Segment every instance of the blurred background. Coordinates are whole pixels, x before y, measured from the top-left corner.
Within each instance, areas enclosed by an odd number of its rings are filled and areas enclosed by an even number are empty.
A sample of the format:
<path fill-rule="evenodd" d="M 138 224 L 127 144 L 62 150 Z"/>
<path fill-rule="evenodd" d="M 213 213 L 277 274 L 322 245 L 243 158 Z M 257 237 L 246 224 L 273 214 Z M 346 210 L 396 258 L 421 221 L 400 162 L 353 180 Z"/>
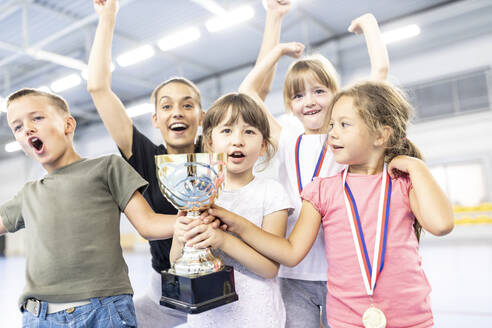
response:
<path fill-rule="evenodd" d="M 492 327 L 492 170 L 492 0 L 423 0 L 401 1 L 379 0 L 293 0 L 293 6 L 284 19 L 281 41 L 299 41 L 306 45 L 306 53 L 321 53 L 333 62 L 344 85 L 369 75 L 369 60 L 363 37 L 346 32 L 351 20 L 367 12 L 373 13 L 378 20 L 387 44 L 391 66 L 388 80 L 406 91 L 416 111 L 408 137 L 420 147 L 434 175 L 454 204 L 456 227 L 450 235 L 438 238 L 425 234 L 420 244 L 424 267 L 433 289 L 431 297 L 437 327 Z M 204 110 L 221 94 L 236 90 L 253 65 L 260 47 L 266 13 L 260 0 L 183 0 L 175 1 L 153 0 L 121 0 L 113 46 L 112 88 L 125 104 L 137 127 L 156 143 L 162 143 L 159 131 L 151 126 L 150 93 L 156 85 L 172 76 L 183 76 L 195 82 L 201 91 Z M 55 92 L 66 98 L 78 123 L 75 141 L 76 150 L 85 157 L 116 153 L 117 149 L 101 123 L 86 88 L 87 60 L 98 19 L 89 0 L 0 0 L 0 146 L 0 203 L 7 201 L 28 181 L 44 175 L 44 170 L 20 151 L 6 122 L 4 98 L 19 88 L 30 87 Z M 24 283 L 23 231 L 0 238 L 0 327 L 19 327 L 21 316 L 16 304 Z M 122 222 L 122 243 L 136 294 L 144 293 L 151 268 L 148 244 L 137 236 L 125 218 Z M 272 90 L 266 101 L 268 107 L 279 119 L 284 113 L 282 94 L 283 78 L 292 59 L 286 58 L 280 61 Z M 274 163 L 264 174 L 276 175 Z M 177 32 L 180 36 L 176 44 L 169 41 Z"/>

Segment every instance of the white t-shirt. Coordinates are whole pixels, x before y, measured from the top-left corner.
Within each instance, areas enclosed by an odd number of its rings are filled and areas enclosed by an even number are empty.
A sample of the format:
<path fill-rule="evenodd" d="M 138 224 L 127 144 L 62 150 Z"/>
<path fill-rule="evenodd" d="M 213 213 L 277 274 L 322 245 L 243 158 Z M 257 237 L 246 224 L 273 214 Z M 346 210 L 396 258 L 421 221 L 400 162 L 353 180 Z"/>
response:
<path fill-rule="evenodd" d="M 292 115 L 285 115 L 282 120 L 282 129 L 279 140 L 278 148 L 276 156 L 279 166 L 279 180 L 286 190 L 294 206 L 294 210 L 289 216 L 286 236 L 289 236 L 297 221 L 302 206 L 302 202 L 300 197 L 297 179 L 295 153 L 295 146 L 299 135 L 304 132 L 298 128 L 299 124 L 297 119 Z M 325 253 L 323 232 L 321 228 L 312 248 L 303 260 L 296 266 L 291 268 L 289 267 L 281 266 L 279 273 L 279 277 L 294 279 L 314 281 L 327 281 L 327 265 Z M 319 156 L 326 138 L 326 134 L 320 134 L 318 135 L 303 135 L 299 149 L 299 170 L 301 174 L 302 187 L 304 188 L 312 179 Z M 344 167 L 343 165 L 336 163 L 330 150 L 328 148 L 323 163 L 320 169 L 319 177 L 329 177 L 338 174 Z"/>
<path fill-rule="evenodd" d="M 219 250 L 214 250 L 214 253 L 222 258 L 223 263 L 234 267 L 235 288 L 240 300 L 199 314 L 188 314 L 188 327 L 285 327 L 285 310 L 280 291 L 277 278 L 266 279 L 250 271 L 238 262 Z M 225 208 L 247 219 L 258 226 L 262 226 L 264 216 L 280 210 L 287 209 L 292 212 L 292 205 L 286 192 L 280 183 L 275 180 L 255 177 L 248 185 L 236 190 L 225 190 L 220 192 L 216 204 Z"/>

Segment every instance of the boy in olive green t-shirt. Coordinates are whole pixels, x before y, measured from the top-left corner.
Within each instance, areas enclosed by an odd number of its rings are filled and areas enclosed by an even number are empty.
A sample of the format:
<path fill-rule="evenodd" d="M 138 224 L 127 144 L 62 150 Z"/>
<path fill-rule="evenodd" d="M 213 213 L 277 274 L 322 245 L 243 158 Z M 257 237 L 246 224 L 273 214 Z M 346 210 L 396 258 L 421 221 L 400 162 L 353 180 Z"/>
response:
<path fill-rule="evenodd" d="M 11 200 L 0 206 L 0 235 L 26 228 L 26 286 L 20 299 L 24 327 L 49 327 L 50 321 L 72 327 L 99 327 L 136 325 L 132 296 L 133 292 L 128 276 L 128 269 L 122 255 L 119 227 L 120 215 L 122 210 L 137 230 L 145 239 L 159 239 L 172 237 L 175 216 L 154 213 L 141 194 L 148 183 L 120 157 L 113 155 L 92 159 L 81 158 L 74 150 L 72 137 L 77 123 L 69 112 L 67 103 L 59 96 L 32 89 L 22 89 L 10 95 L 7 100 L 7 120 L 15 138 L 27 155 L 41 164 L 48 174 L 41 179 L 26 183 L 20 192 Z"/>

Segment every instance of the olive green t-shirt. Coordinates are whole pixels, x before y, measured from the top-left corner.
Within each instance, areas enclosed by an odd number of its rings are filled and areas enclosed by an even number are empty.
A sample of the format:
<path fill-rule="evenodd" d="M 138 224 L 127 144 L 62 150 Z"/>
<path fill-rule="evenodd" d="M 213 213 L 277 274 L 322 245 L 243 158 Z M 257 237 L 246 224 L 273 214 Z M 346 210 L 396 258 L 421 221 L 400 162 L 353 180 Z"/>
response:
<path fill-rule="evenodd" d="M 0 206 L 0 215 L 6 228 L 11 233 L 26 228 L 25 246 L 26 254 L 26 285 L 19 301 L 21 305 L 29 297 L 49 302 L 66 302 L 123 294 L 133 294 L 128 275 L 128 268 L 123 258 L 120 243 L 120 215 L 136 190 L 143 192 L 147 184 L 133 168 L 119 156 L 111 155 L 93 159 L 82 159 L 48 174 L 42 179 L 26 183 L 21 191 L 11 200 Z"/>

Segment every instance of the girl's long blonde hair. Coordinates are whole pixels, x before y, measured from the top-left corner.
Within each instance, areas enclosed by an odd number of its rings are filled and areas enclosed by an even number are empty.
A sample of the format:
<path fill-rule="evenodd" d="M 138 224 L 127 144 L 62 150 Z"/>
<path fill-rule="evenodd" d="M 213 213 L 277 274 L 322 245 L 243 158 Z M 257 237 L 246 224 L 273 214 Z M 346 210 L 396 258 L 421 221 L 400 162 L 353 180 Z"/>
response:
<path fill-rule="evenodd" d="M 391 127 L 391 133 L 386 145 L 384 153 L 384 160 L 387 164 L 394 158 L 399 155 L 405 155 L 418 158 L 423 159 L 421 152 L 407 137 L 407 129 L 411 117 L 413 113 L 413 108 L 407 100 L 403 92 L 395 87 L 385 82 L 377 81 L 364 81 L 355 84 L 336 94 L 333 99 L 330 108 L 330 113 L 337 101 L 342 97 L 350 97 L 359 114 L 371 131 L 376 131 L 385 126 Z M 419 240 L 422 228 L 416 219 L 413 226 L 418 240 Z"/>

